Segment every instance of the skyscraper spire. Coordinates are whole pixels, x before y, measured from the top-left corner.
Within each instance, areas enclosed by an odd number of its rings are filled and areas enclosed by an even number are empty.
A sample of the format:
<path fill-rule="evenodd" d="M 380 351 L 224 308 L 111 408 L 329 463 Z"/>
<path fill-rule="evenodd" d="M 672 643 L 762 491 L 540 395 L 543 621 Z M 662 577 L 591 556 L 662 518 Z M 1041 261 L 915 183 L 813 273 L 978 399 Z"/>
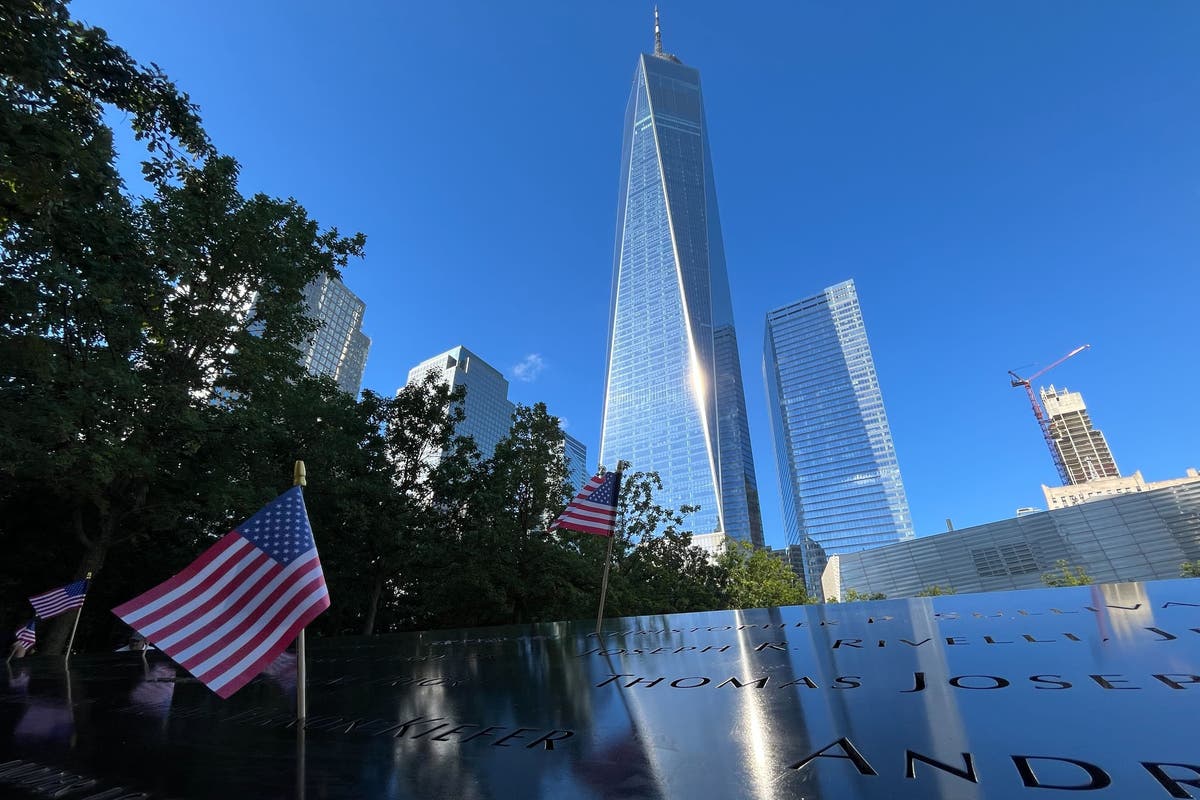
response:
<path fill-rule="evenodd" d="M 676 56 L 663 50 L 658 5 L 654 6 L 654 25 L 655 45 L 653 53 L 654 57 L 678 63 L 682 63 Z"/>

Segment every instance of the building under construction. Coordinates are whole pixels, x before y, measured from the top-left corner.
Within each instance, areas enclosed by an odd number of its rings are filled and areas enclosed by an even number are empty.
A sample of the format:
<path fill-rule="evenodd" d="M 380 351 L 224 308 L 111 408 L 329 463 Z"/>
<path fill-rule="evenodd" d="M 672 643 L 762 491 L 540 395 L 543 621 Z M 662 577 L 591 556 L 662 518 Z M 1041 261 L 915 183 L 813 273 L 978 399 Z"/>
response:
<path fill-rule="evenodd" d="M 1081 394 L 1064 389 L 1058 391 L 1052 384 L 1049 389 L 1041 388 L 1040 395 L 1047 416 L 1048 430 L 1061 463 L 1065 470 L 1070 484 L 1075 485 L 1104 478 L 1121 477 L 1103 433 L 1094 428 Z"/>

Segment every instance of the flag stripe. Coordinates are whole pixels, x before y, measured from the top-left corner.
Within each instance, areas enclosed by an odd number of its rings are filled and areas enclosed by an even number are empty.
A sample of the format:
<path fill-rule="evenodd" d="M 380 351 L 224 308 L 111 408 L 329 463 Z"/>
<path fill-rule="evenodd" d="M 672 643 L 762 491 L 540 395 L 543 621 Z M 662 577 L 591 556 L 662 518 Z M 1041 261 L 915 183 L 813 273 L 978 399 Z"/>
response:
<path fill-rule="evenodd" d="M 157 642 L 164 636 L 185 626 L 191 627 L 196 618 L 196 611 L 211 600 L 224 596 L 228 587 L 232 585 L 235 592 L 247 569 L 251 571 L 257 563 L 271 562 L 271 558 L 254 547 L 243 551 L 240 558 L 223 560 L 207 581 L 190 588 L 169 605 L 159 609 L 158 613 L 148 618 L 143 617 L 141 631 L 146 636 Z"/>
<path fill-rule="evenodd" d="M 597 504 L 578 502 L 567 508 L 564 514 L 582 514 L 598 518 L 608 518 L 610 519 L 615 517 L 615 511 L 612 507 Z"/>
<path fill-rule="evenodd" d="M 572 503 L 584 500 L 592 494 L 602 483 L 602 481 L 598 482 L 593 479 L 581 489 L 573 499 Z"/>
<path fill-rule="evenodd" d="M 266 658 L 278 640 L 291 641 L 307 621 L 325 610 L 329 604 L 328 595 L 322 579 L 319 578 L 310 585 L 310 590 L 296 606 L 281 610 L 278 618 L 272 620 L 276 633 L 274 638 L 265 640 L 238 661 L 222 670 L 217 677 L 208 679 L 213 687 L 219 692 L 222 687 L 243 674 L 256 674 L 248 671 L 259 659 Z"/>
<path fill-rule="evenodd" d="M 582 525 L 591 525 L 595 528 L 603 528 L 607 530 L 612 530 L 612 519 L 594 519 L 591 517 L 579 517 L 565 512 L 563 516 L 558 518 L 558 524 L 563 524 L 568 523 Z"/>
<path fill-rule="evenodd" d="M 587 496 L 598 487 L 603 484 L 604 480 L 602 476 L 597 475 L 592 477 L 581 489 L 577 494 L 576 498 L 582 498 Z"/>
<path fill-rule="evenodd" d="M 560 518 L 578 517 L 598 522 L 612 521 L 616 515 L 610 510 L 606 511 L 573 507 L 564 511 Z"/>
<path fill-rule="evenodd" d="M 237 601 L 248 594 L 257 593 L 278 571 L 276 563 L 263 553 L 256 550 L 250 557 L 240 562 L 239 583 L 226 597 L 210 592 L 199 598 L 194 617 L 190 619 L 180 619 L 160 630 L 153 641 L 161 647 L 186 648 L 221 624 L 222 619 L 238 606 Z"/>
<path fill-rule="evenodd" d="M 302 616 L 296 619 L 290 627 L 276 638 L 276 647 L 280 649 L 293 640 L 299 633 L 305 627 L 328 608 L 330 604 L 327 592 L 323 590 L 317 602 L 308 608 Z M 258 660 L 253 663 L 240 674 L 232 677 L 219 689 L 215 690 L 220 697 L 227 698 L 251 680 L 277 657 L 278 653 L 268 649 Z"/>
<path fill-rule="evenodd" d="M 224 563 L 250 544 L 233 532 L 223 537 L 202 554 L 198 559 L 172 578 L 131 601 L 114 609 L 114 613 L 132 626 L 137 627 L 140 622 L 154 612 L 172 603 L 196 586 L 200 585 Z"/>
<path fill-rule="evenodd" d="M 605 536 L 609 536 L 612 532 L 612 528 L 607 526 L 596 526 L 592 524 L 584 522 L 572 522 L 572 524 L 562 524 L 568 520 L 564 520 L 556 527 L 561 527 L 580 532 L 590 533 Z"/>
<path fill-rule="evenodd" d="M 203 664 L 223 647 L 233 648 L 236 644 L 235 639 L 240 640 L 260 615 L 266 615 L 288 596 L 289 589 L 294 590 L 296 581 L 307 581 L 307 572 L 320 571 L 320 565 L 315 553 L 308 559 L 300 559 L 285 570 L 276 569 L 267 584 L 252 596 L 239 603 L 229 606 L 218 618 L 219 626 L 177 653 L 179 661 L 189 668 Z"/>
<path fill-rule="evenodd" d="M 231 654 L 207 672 L 197 672 L 197 676 L 216 691 L 242 674 L 255 675 L 250 671 L 263 657 L 267 663 L 278 654 L 277 643 L 281 642 L 285 645 L 312 619 L 329 607 L 329 597 L 322 585 L 312 583 L 298 604 L 294 603 L 283 609 L 270 620 L 275 632 L 267 638 L 251 637 L 242 649 Z M 299 627 L 293 627 L 295 620 L 304 620 Z"/>

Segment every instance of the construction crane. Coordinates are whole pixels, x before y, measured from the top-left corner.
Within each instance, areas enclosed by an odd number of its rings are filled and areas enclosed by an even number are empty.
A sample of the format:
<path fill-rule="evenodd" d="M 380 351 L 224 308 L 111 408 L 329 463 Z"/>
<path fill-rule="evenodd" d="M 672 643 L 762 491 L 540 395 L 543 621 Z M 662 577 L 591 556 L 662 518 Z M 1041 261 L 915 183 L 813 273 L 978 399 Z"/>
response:
<path fill-rule="evenodd" d="M 1034 414 L 1053 459 L 1056 468 L 1064 486 L 1071 484 L 1071 479 L 1057 447 L 1050 428 L 1050 424 L 1032 387 L 1032 382 L 1069 359 L 1090 348 L 1090 344 L 1084 344 L 1025 379 L 1010 369 L 1008 373 L 1011 377 L 1011 387 L 1023 386 L 1026 391 Z"/>

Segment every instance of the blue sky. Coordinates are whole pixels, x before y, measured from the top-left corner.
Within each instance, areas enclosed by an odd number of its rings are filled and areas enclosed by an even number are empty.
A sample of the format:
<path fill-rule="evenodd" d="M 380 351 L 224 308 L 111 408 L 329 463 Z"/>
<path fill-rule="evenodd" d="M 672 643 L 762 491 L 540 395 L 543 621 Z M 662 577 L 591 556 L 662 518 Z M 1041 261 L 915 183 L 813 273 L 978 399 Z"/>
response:
<path fill-rule="evenodd" d="M 1123 472 L 1141 469 L 1148 480 L 1171 478 L 1200 463 L 1196 324 L 1200 287 L 1200 6 L 1191 0 L 1148 3 L 814 2 L 738 4 L 662 2 L 664 45 L 701 71 L 768 544 L 784 543 L 761 370 L 764 312 L 847 278 L 855 278 L 918 535 L 1009 517 L 1018 506 L 1043 506 L 1040 485 L 1056 475 L 1022 391 L 1009 387 L 1007 369 L 1031 372 L 1085 342 L 1093 347 L 1045 378 L 1083 393 Z M 366 331 L 373 339 L 365 386 L 393 392 L 416 362 L 461 343 L 508 374 L 513 401 L 544 402 L 597 457 L 622 117 L 637 54 L 652 47 L 651 2 L 400 3 L 234 2 L 177 3 L 89 0 L 72 5 L 74 15 L 106 29 L 139 60 L 159 63 L 198 103 L 216 146 L 242 161 L 244 190 L 296 197 L 323 224 L 368 234 L 367 257 L 347 270 L 346 283 L 367 302 Z"/>

